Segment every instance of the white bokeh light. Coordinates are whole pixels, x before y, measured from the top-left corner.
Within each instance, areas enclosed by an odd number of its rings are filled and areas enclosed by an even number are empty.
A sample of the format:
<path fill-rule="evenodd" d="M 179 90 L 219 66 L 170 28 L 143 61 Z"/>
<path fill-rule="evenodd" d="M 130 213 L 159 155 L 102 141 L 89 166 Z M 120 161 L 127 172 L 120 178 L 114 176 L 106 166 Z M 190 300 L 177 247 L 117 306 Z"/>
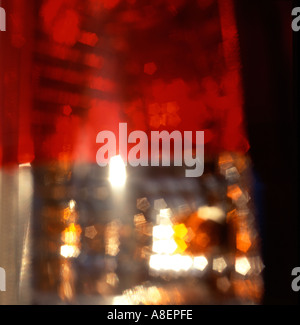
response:
<path fill-rule="evenodd" d="M 109 164 L 109 180 L 113 188 L 119 188 L 119 189 L 123 188 L 126 182 L 127 175 L 126 172 L 126 168 L 125 164 L 120 155 L 111 158 Z"/>

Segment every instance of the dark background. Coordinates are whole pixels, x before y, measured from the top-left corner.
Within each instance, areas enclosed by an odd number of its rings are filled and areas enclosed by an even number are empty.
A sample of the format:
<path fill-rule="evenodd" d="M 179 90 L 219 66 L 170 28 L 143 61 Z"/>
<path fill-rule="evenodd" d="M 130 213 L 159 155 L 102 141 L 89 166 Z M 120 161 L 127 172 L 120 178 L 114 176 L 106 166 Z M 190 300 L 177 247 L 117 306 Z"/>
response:
<path fill-rule="evenodd" d="M 251 149 L 250 153 L 253 161 L 253 167 L 255 176 L 254 197 L 256 201 L 258 219 L 261 233 L 264 264 L 265 291 L 264 304 L 298 304 L 299 294 L 292 291 L 291 286 L 292 277 L 291 272 L 294 267 L 299 266 L 298 254 L 299 250 L 298 235 L 298 183 L 299 179 L 298 166 L 298 152 L 297 105 L 299 98 L 297 93 L 299 85 L 297 71 L 299 51 L 297 46 L 299 37 L 297 33 L 292 31 L 291 24 L 293 18 L 291 14 L 292 8 L 299 5 L 299 1 L 267 0 L 261 1 L 236 1 L 237 20 L 240 39 L 243 77 L 244 82 L 246 119 Z"/>

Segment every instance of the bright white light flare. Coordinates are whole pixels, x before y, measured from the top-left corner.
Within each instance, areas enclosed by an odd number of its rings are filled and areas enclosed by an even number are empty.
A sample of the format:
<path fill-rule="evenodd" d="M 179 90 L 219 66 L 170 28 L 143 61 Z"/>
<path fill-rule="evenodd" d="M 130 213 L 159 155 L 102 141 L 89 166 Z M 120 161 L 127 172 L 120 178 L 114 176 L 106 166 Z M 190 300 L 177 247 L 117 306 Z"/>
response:
<path fill-rule="evenodd" d="M 120 155 L 116 156 L 115 156 L 110 159 L 109 168 L 109 180 L 113 188 L 117 188 L 120 189 L 124 187 L 126 180 L 127 175 L 126 174 L 126 168 L 125 164 Z"/>

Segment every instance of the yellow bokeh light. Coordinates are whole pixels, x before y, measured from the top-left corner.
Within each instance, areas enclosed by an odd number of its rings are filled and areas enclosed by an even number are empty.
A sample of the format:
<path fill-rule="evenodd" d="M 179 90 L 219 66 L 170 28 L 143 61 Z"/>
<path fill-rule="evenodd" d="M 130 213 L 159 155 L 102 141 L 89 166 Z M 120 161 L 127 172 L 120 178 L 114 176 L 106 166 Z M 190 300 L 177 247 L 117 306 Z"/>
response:
<path fill-rule="evenodd" d="M 184 252 L 187 248 L 188 246 L 184 240 L 182 239 L 176 238 L 175 241 L 177 245 L 177 249 L 176 249 L 175 253 L 179 253 L 180 254 Z"/>
<path fill-rule="evenodd" d="M 76 225 L 73 223 L 63 231 L 62 235 L 62 239 L 64 243 L 68 245 L 77 244 L 79 241 L 80 240 L 81 228 L 79 225 Z"/>
<path fill-rule="evenodd" d="M 188 231 L 188 230 L 184 224 L 182 223 L 183 224 L 174 225 L 173 228 L 174 232 L 174 236 L 178 237 L 178 238 L 182 239 L 187 235 Z"/>
<path fill-rule="evenodd" d="M 80 226 L 73 223 L 71 223 L 69 227 L 65 228 L 65 229 L 62 233 L 61 238 L 64 244 L 64 245 L 61 246 L 60 251 L 61 256 L 62 256 L 66 258 L 77 257 L 80 253 L 80 236 L 82 231 Z"/>

